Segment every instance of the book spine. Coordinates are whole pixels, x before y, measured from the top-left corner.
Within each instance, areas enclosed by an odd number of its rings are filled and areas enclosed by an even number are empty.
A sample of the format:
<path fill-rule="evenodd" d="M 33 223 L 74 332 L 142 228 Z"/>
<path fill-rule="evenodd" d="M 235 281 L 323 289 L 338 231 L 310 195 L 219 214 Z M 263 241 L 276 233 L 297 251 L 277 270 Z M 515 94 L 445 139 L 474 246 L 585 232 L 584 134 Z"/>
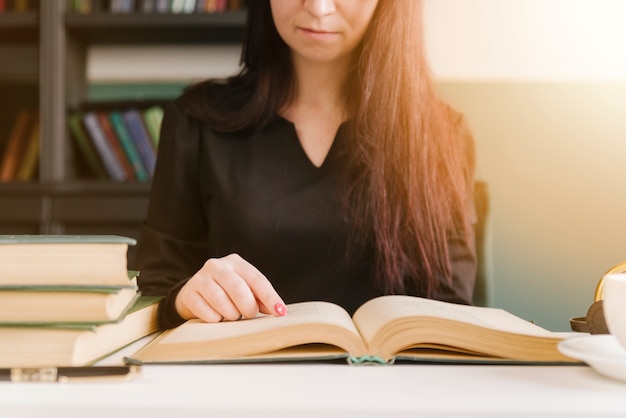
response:
<path fill-rule="evenodd" d="M 95 112 L 88 112 L 83 115 L 84 123 L 96 149 L 98 152 L 103 162 L 105 169 L 111 180 L 118 181 L 123 181 L 127 180 L 127 174 L 111 148 L 109 147 L 107 139 L 100 125 L 99 125 L 97 116 Z"/>
<path fill-rule="evenodd" d="M 158 149 L 159 138 L 160 134 L 160 130 L 163 117 L 163 111 L 162 107 L 158 106 L 153 106 L 143 111 L 143 116 L 146 127 L 149 133 L 155 149 Z"/>
<path fill-rule="evenodd" d="M 33 180 L 37 171 L 37 165 L 39 153 L 40 139 L 40 128 L 38 115 L 36 115 L 33 126 L 28 139 L 19 168 L 16 175 L 16 180 L 21 181 L 26 181 Z"/>
<path fill-rule="evenodd" d="M 152 177 L 156 160 L 156 153 L 142 119 L 140 112 L 136 109 L 130 109 L 123 112 L 122 115 L 125 123 L 137 148 L 148 173 Z"/>
<path fill-rule="evenodd" d="M 91 142 L 87 134 L 84 129 L 82 121 L 82 115 L 79 113 L 73 113 L 68 118 L 68 126 L 74 140 L 90 169 L 95 176 L 102 179 L 107 178 L 107 175 Z"/>
<path fill-rule="evenodd" d="M 74 0 L 72 6 L 72 11 L 77 13 L 84 14 L 88 14 L 93 12 L 93 0 Z"/>
<path fill-rule="evenodd" d="M 122 116 L 117 110 L 110 113 L 109 118 L 112 126 L 135 172 L 135 177 L 141 182 L 149 180 L 150 177 L 145 167 L 141 157 L 125 124 Z"/>
<path fill-rule="evenodd" d="M 170 12 L 178 14 L 183 12 L 184 7 L 185 3 L 185 0 L 171 0 L 170 11 Z"/>
<path fill-rule="evenodd" d="M 156 0 L 143 0 L 141 4 L 141 11 L 144 13 L 154 13 L 156 10 Z"/>
<path fill-rule="evenodd" d="M 205 8 L 208 13 L 215 13 L 217 10 L 217 0 L 206 0 Z"/>
<path fill-rule="evenodd" d="M 196 8 L 196 0 L 185 0 L 182 11 L 184 13 L 189 14 L 194 12 Z"/>
<path fill-rule="evenodd" d="M 128 180 L 134 180 L 135 178 L 134 169 L 129 161 L 117 135 L 113 128 L 106 112 L 101 111 L 96 113 L 97 114 L 98 122 L 109 144 L 109 146 L 113 151 L 117 157 L 125 172 Z"/>
<path fill-rule="evenodd" d="M 32 121 L 31 112 L 27 110 L 21 110 L 16 117 L 7 145 L 0 170 L 0 182 L 7 182 L 15 180 L 16 175 L 19 163 L 22 157 L 27 139 L 29 125 Z"/>
<path fill-rule="evenodd" d="M 161 13 L 168 13 L 170 10 L 170 0 L 156 0 L 156 12 Z"/>
<path fill-rule="evenodd" d="M 17 12 L 22 12 L 28 10 L 28 0 L 14 0 L 14 5 L 13 10 Z"/>

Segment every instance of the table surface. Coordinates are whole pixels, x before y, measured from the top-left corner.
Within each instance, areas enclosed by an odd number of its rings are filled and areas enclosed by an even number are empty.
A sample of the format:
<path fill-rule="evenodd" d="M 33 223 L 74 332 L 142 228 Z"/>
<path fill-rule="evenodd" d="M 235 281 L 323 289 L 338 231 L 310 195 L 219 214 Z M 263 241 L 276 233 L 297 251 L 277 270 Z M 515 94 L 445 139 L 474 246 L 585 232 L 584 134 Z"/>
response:
<path fill-rule="evenodd" d="M 583 365 L 553 366 L 440 365 L 397 364 L 386 366 L 352 366 L 341 364 L 250 364 L 246 365 L 143 365 L 140 375 L 131 381 L 120 383 L 0 383 L 0 417 L 83 417 L 94 418 L 136 416 L 193 418 L 198 417 L 321 417 L 348 416 L 371 417 L 508 417 L 577 417 L 626 416 L 626 383 L 610 379 Z M 144 339 L 107 359 L 100 364 L 115 364 L 147 341 Z"/>

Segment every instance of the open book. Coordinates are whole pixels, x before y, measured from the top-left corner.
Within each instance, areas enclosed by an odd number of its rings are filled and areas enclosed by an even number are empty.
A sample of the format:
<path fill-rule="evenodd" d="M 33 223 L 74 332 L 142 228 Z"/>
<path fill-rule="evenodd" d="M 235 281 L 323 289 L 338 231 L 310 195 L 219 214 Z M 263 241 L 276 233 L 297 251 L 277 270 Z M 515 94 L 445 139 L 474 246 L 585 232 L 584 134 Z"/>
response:
<path fill-rule="evenodd" d="M 288 305 L 289 314 L 283 317 L 263 316 L 234 322 L 206 323 L 196 320 L 188 321 L 176 328 L 165 331 L 128 359 L 128 363 L 206 363 L 332 359 L 345 358 L 350 364 L 373 363 L 385 364 L 400 360 L 418 361 L 500 363 L 506 362 L 525 363 L 574 362 L 557 351 L 557 344 L 561 338 L 546 330 L 501 309 L 467 306 L 409 296 L 394 296 L 377 297 L 362 305 L 351 318 L 343 308 L 327 302 L 306 302 Z"/>

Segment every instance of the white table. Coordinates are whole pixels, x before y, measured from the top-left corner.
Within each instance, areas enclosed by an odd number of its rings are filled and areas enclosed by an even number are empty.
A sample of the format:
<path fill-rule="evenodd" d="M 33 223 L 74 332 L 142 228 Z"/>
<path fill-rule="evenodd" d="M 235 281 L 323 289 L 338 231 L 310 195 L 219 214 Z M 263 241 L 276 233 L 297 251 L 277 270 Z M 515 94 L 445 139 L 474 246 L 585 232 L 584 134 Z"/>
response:
<path fill-rule="evenodd" d="M 428 417 L 591 417 L 626 416 L 626 384 L 602 376 L 587 366 L 480 366 L 434 365 L 352 366 L 340 364 L 266 364 L 258 365 L 144 366 L 139 377 L 125 383 L 60 384 L 0 383 L 0 418 L 46 417 L 81 418 L 113 418 L 128 417 L 181 418 L 246 417 L 250 418 L 359 416 L 384 418 L 413 416 Z M 114 357 L 104 364 L 111 364 L 118 360 Z"/>

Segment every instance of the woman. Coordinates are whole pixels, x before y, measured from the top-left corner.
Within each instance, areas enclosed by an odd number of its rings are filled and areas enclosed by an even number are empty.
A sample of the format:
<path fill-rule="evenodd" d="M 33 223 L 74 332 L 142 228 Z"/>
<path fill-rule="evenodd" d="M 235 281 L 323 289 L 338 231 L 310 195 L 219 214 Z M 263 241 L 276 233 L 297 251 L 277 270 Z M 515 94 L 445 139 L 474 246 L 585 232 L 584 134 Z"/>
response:
<path fill-rule="evenodd" d="M 248 3 L 248 22 L 243 48 L 243 71 L 227 80 L 208 80 L 187 90 L 165 113 L 149 208 L 142 230 L 136 258 L 143 294 L 167 295 L 160 312 L 161 327 L 168 328 L 194 317 L 209 322 L 253 317 L 260 313 L 287 315 L 286 304 L 304 300 L 325 300 L 340 304 L 351 312 L 368 299 L 382 294 L 403 293 L 461 303 L 471 302 L 476 266 L 473 233 L 473 141 L 457 115 L 436 97 L 424 55 L 421 28 L 421 1 L 412 0 L 256 0 Z"/>

